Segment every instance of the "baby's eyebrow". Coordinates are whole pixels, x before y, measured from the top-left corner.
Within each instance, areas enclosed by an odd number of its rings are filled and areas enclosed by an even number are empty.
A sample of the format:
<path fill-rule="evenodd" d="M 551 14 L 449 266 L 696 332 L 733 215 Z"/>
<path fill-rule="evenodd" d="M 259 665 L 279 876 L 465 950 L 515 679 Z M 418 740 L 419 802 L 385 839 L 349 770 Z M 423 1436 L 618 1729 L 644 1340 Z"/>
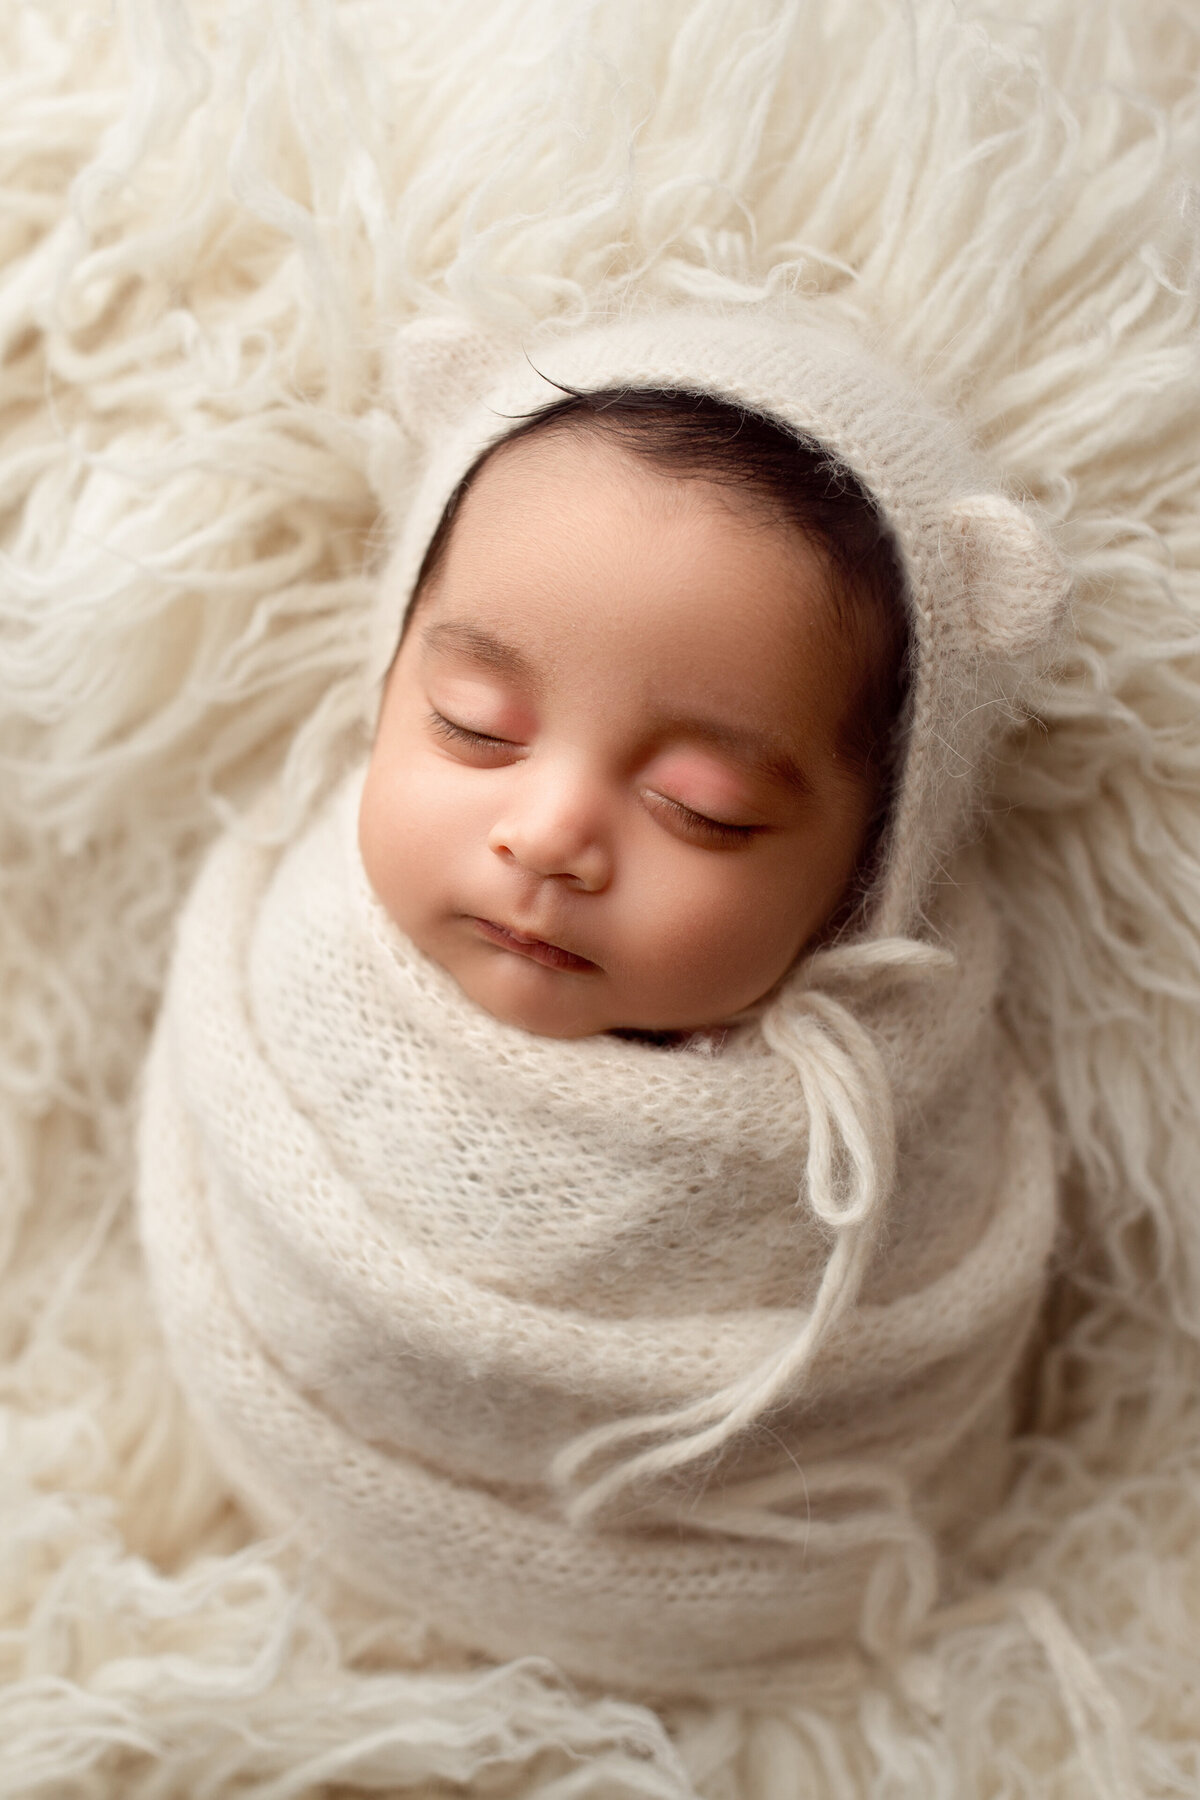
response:
<path fill-rule="evenodd" d="M 663 720 L 660 728 L 665 735 L 696 740 L 723 751 L 751 770 L 791 788 L 805 797 L 814 793 L 812 780 L 805 770 L 783 746 L 755 732 L 711 719 L 687 717 Z"/>
<path fill-rule="evenodd" d="M 447 620 L 428 623 L 422 633 L 422 644 L 427 649 L 452 651 L 478 663 L 532 684 L 536 681 L 536 672 L 527 657 L 518 649 L 479 627 L 466 621 Z"/>

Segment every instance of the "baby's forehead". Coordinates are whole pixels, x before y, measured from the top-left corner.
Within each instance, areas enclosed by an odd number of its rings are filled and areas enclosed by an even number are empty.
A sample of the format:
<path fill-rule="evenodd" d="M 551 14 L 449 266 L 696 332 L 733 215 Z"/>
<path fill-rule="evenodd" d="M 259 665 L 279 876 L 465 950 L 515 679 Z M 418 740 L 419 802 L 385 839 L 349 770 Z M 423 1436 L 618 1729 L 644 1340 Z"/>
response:
<path fill-rule="evenodd" d="M 689 630 L 689 604 L 698 611 L 715 599 L 729 611 L 766 605 L 773 594 L 792 594 L 795 606 L 784 606 L 779 622 L 785 630 L 791 613 L 807 625 L 815 607 L 837 624 L 834 561 L 825 545 L 745 492 L 703 477 L 674 476 L 605 441 L 565 434 L 558 443 L 532 438 L 501 448 L 479 469 L 449 518 L 436 568 L 428 572 L 419 592 L 431 599 L 448 595 L 484 606 L 501 590 L 514 605 L 545 588 L 563 610 L 600 588 L 611 603 L 615 583 L 639 594 L 643 612 L 666 612 L 682 632 Z"/>
<path fill-rule="evenodd" d="M 553 420 L 538 428 L 500 441 L 482 458 L 466 484 L 455 514 L 456 526 L 473 511 L 478 515 L 481 492 L 501 508 L 515 504 L 556 506 L 568 492 L 585 500 L 600 491 L 618 487 L 631 505 L 666 514 L 713 509 L 763 525 L 784 521 L 750 483 L 710 470 L 675 468 L 615 436 L 592 420 Z"/>
<path fill-rule="evenodd" d="M 545 427 L 499 442 L 477 463 L 442 520 L 436 574 L 449 559 L 461 564 L 466 549 L 475 557 L 501 551 L 515 538 L 533 530 L 546 543 L 562 543 L 568 550 L 578 541 L 579 525 L 593 519 L 617 526 L 609 550 L 618 562 L 626 546 L 619 524 L 650 521 L 667 528 L 682 524 L 703 532 L 711 545 L 728 541 L 742 561 L 793 559 L 797 580 L 808 586 L 818 572 L 831 589 L 837 560 L 826 540 L 790 517 L 751 481 L 728 478 L 708 469 L 674 469 L 590 424 L 554 421 Z M 425 568 L 418 595 L 436 571 Z"/>
<path fill-rule="evenodd" d="M 848 572 L 877 560 L 879 540 L 887 533 L 874 500 L 830 446 L 769 413 L 699 387 L 645 387 L 636 382 L 608 388 L 559 388 L 560 399 L 529 412 L 496 403 L 483 408 L 456 452 L 453 438 L 445 445 L 447 502 L 431 536 L 412 591 L 419 593 L 454 544 L 479 539 L 474 548 L 502 550 L 513 522 L 534 519 L 550 541 L 577 528 L 577 515 L 594 501 L 610 503 L 616 490 L 627 513 L 659 515 L 665 522 L 690 517 L 715 522 L 748 539 L 740 548 L 747 558 L 784 545 L 802 559 L 807 582 L 816 553 L 835 603 Z M 412 580 L 412 536 L 397 571 Z M 476 434 L 473 460 L 467 446 L 486 420 L 492 428 L 482 445 Z M 450 474 L 457 454 L 462 455 L 457 483 Z M 431 469 L 431 493 L 443 478 Z"/>

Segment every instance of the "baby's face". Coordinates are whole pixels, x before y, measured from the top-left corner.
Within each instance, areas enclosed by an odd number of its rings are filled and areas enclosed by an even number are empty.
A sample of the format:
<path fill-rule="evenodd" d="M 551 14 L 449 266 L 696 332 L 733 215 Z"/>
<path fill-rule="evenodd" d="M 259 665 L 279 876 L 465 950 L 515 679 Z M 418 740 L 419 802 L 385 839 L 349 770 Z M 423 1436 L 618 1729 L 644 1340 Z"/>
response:
<path fill-rule="evenodd" d="M 682 1029 L 718 1024 L 763 997 L 835 911 L 856 867 L 873 801 L 867 782 L 837 752 L 852 685 L 848 654 L 836 638 L 823 558 L 791 527 L 770 523 L 750 501 L 701 480 L 666 477 L 595 435 L 549 433 L 507 445 L 485 463 L 458 512 L 440 570 L 427 587 L 389 677 L 360 810 L 359 843 L 369 881 L 397 925 L 492 1016 L 535 1033 L 572 1039 L 613 1028 Z"/>

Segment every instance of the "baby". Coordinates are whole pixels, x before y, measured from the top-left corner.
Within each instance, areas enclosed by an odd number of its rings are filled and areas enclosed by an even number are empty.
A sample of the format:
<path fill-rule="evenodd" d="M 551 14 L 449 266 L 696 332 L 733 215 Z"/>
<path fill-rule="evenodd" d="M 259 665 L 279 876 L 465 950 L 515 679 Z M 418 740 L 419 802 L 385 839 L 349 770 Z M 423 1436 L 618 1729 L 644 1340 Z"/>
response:
<path fill-rule="evenodd" d="M 710 398 L 634 389 L 567 398 L 516 430 L 460 483 L 426 556 L 402 645 L 390 674 L 362 799 L 360 846 L 368 877 L 397 925 L 494 1017 L 549 1036 L 574 1037 L 621 1027 L 668 1034 L 725 1021 L 757 1003 L 846 907 L 883 791 L 903 686 L 905 620 L 896 563 L 876 511 L 851 476 L 775 424 Z"/>
<path fill-rule="evenodd" d="M 1036 521 L 987 484 L 958 432 L 853 340 L 783 308 L 649 313 L 505 350 L 457 320 L 422 322 L 403 334 L 395 404 L 423 464 L 380 592 L 367 674 L 375 734 L 283 847 L 230 831 L 214 847 L 185 909 L 144 1088 L 140 1195 L 147 1260 L 177 1370 L 232 1482 L 266 1523 L 298 1529 L 337 1574 L 446 1642 L 494 1657 L 552 1656 L 576 1679 L 646 1695 L 756 1696 L 842 1645 L 884 1653 L 909 1640 L 938 1594 L 939 1557 L 1003 1492 L 1014 1393 L 1055 1232 L 1056 1197 L 1050 1126 L 998 1013 L 1002 946 L 971 849 L 988 759 L 1063 610 L 1064 570 Z"/>

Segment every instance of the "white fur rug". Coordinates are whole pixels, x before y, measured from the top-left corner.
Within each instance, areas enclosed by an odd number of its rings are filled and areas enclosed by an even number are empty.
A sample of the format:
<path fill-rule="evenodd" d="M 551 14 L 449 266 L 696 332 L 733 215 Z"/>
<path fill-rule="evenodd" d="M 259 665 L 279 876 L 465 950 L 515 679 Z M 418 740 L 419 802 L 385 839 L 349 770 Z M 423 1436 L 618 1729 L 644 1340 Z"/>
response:
<path fill-rule="evenodd" d="M 451 1792 L 542 1800 L 1123 1799 L 1200 1793 L 1200 583 L 1197 337 L 1200 12 L 1165 0 L 1029 0 L 1020 13 L 964 0 L 138 0 L 17 0 L 0 10 L 0 1797 L 147 1800 Z M 644 1708 L 570 1691 L 547 1665 L 458 1668 L 394 1620 L 366 1617 L 283 1544 L 256 1543 L 197 1443 L 165 1369 L 129 1219 L 131 1104 L 177 900 L 205 840 L 275 770 L 300 809 L 360 716 L 357 676 L 373 570 L 413 472 L 387 405 L 387 349 L 397 323 L 447 299 L 511 326 L 645 296 L 753 298 L 780 286 L 829 296 L 970 426 L 1003 475 L 1059 519 L 1080 571 L 1074 644 L 995 786 L 990 862 L 1016 946 L 1010 1009 L 1060 1120 L 1070 1220 L 1015 1492 L 977 1534 L 926 1642 L 900 1665 L 833 1665 L 803 1692 L 766 1694 L 758 1711 Z"/>

